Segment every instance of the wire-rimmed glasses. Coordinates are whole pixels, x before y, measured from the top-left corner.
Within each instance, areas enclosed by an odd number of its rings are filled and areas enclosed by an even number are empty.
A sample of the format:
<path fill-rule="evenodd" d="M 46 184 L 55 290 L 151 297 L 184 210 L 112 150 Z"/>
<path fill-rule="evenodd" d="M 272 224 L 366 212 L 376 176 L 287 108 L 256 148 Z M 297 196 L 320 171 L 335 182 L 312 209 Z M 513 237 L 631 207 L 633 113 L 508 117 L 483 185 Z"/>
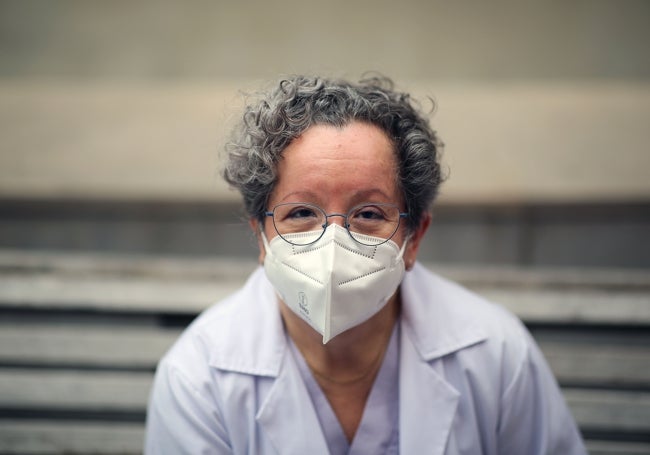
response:
<path fill-rule="evenodd" d="M 353 239 L 363 245 L 374 246 L 382 244 L 391 239 L 398 229 L 402 218 L 407 217 L 407 213 L 400 212 L 399 207 L 393 204 L 383 203 L 366 203 L 353 207 L 347 214 L 337 213 L 327 214 L 323 209 L 316 205 L 308 203 L 283 203 L 274 207 L 272 211 L 265 212 L 266 216 L 271 217 L 277 233 L 284 240 L 293 245 L 308 245 L 320 239 L 328 225 L 328 219 L 332 217 L 341 217 L 345 219 L 344 226 Z"/>

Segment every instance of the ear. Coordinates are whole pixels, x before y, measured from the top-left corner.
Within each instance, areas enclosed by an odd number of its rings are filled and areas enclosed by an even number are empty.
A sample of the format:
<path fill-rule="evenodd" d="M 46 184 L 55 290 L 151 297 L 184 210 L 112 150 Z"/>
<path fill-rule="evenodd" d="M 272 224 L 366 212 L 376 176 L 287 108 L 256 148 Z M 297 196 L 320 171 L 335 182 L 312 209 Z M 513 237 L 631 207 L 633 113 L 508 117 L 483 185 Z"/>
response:
<path fill-rule="evenodd" d="M 404 253 L 404 259 L 406 270 L 411 270 L 414 266 L 421 241 L 429 227 L 431 222 L 431 214 L 427 212 L 423 214 L 423 215 L 419 224 L 413 232 L 412 232 Z"/>
<path fill-rule="evenodd" d="M 249 225 L 253 231 L 256 237 L 258 245 L 259 252 L 258 261 L 261 266 L 264 262 L 265 254 L 266 254 L 263 242 L 261 236 L 261 228 L 259 223 L 257 219 L 251 218 L 249 221 Z"/>

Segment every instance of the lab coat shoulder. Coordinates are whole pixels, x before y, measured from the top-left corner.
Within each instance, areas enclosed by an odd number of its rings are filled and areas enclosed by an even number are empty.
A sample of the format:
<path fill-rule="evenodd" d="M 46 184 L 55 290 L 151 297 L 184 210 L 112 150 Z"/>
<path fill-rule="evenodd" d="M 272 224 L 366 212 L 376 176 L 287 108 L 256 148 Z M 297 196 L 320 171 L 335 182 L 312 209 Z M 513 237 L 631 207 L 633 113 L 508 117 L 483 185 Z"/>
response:
<path fill-rule="evenodd" d="M 422 359 L 429 361 L 450 356 L 472 356 L 479 352 L 482 359 L 489 355 L 490 360 L 499 360 L 503 367 L 516 369 L 526 355 L 529 348 L 530 340 L 527 336 L 528 332 L 519 319 L 501 306 L 490 301 L 458 284 L 429 271 L 420 264 L 416 264 L 415 268 L 407 274 L 402 285 L 403 323 L 406 332 L 416 347 Z"/>
<path fill-rule="evenodd" d="M 418 265 L 405 278 L 402 289 L 403 311 L 403 325 L 407 344 L 412 344 L 422 361 L 427 363 L 457 393 L 458 401 L 446 453 L 548 454 L 553 453 L 586 454 L 581 438 L 550 369 L 530 334 L 518 318 L 500 306 L 490 302 L 457 284 L 436 275 Z"/>
<path fill-rule="evenodd" d="M 273 289 L 266 279 L 262 270 L 258 269 L 249 278 L 244 286 L 226 299 L 213 305 L 197 317 L 183 332 L 179 338 L 161 360 L 160 364 L 186 372 L 189 377 L 207 379 L 204 371 L 196 371 L 196 368 L 213 368 L 263 376 L 276 376 L 278 371 L 285 344 L 285 340 Z"/>

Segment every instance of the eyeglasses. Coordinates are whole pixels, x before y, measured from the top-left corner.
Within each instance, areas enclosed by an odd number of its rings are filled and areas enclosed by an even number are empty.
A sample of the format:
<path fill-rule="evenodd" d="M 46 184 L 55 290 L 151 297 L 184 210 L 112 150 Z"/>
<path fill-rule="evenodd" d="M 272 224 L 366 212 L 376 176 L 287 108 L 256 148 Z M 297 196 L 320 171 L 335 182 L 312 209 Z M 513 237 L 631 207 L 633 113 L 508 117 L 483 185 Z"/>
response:
<path fill-rule="evenodd" d="M 265 212 L 265 216 L 272 217 L 274 226 L 279 236 L 290 244 L 302 246 L 314 243 L 322 237 L 328 225 L 328 218 L 335 217 L 341 217 L 345 219 L 344 225 L 350 236 L 356 241 L 364 245 L 373 246 L 379 245 L 391 239 L 398 229 L 402 218 L 408 217 L 408 213 L 402 213 L 396 205 L 381 203 L 368 203 L 355 206 L 346 214 L 338 213 L 326 214 L 324 210 L 314 204 L 304 203 L 283 203 L 274 207 L 272 211 Z"/>

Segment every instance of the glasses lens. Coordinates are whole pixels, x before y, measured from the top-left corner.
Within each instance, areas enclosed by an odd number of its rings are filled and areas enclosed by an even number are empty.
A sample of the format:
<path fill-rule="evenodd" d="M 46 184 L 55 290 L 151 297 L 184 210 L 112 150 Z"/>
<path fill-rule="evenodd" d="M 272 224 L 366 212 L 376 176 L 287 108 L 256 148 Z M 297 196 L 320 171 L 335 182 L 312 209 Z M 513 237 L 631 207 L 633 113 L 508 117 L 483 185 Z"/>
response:
<path fill-rule="evenodd" d="M 354 208 L 349 212 L 348 217 L 349 231 L 351 236 L 360 243 L 368 245 L 378 245 L 390 239 L 398 229 L 400 221 L 400 212 L 397 206 L 390 204 L 366 204 Z"/>
<path fill-rule="evenodd" d="M 315 242 L 322 234 L 326 220 L 325 213 L 318 207 L 314 205 L 302 203 L 287 203 L 276 206 L 273 211 L 273 220 L 275 228 L 279 235 L 286 241 L 295 245 L 305 245 Z"/>

